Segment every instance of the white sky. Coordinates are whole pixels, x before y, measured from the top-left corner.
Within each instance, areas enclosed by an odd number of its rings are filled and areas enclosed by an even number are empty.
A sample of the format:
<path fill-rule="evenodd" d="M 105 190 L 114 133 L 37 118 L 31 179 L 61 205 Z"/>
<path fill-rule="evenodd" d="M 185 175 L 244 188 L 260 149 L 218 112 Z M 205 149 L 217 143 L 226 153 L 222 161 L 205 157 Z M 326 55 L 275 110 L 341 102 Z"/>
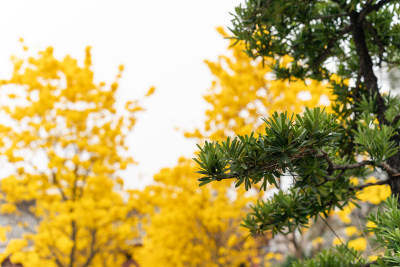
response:
<path fill-rule="evenodd" d="M 141 187 L 150 181 L 153 174 L 163 167 L 171 167 L 175 165 L 179 156 L 190 157 L 195 149 L 195 142 L 184 138 L 181 132 L 176 131 L 175 127 L 189 130 L 202 125 L 206 104 L 201 97 L 210 86 L 212 77 L 203 61 L 205 59 L 215 60 L 219 54 L 225 53 L 227 44 L 215 30 L 215 26 L 229 26 L 232 16 L 228 14 L 239 4 L 240 0 L 177 0 L 129 1 L 115 0 L 111 1 L 89 0 L 72 1 L 40 0 L 33 1 L 3 0 L 0 4 L 0 78 L 4 78 L 11 74 L 10 55 L 23 55 L 18 38 L 23 37 L 31 52 L 35 53 L 49 46 L 54 46 L 56 55 L 60 57 L 69 54 L 82 61 L 86 45 L 92 45 L 93 67 L 96 81 L 113 81 L 120 63 L 125 65 L 125 71 L 120 83 L 120 99 L 137 99 L 144 95 L 151 85 L 156 85 L 156 94 L 142 102 L 147 110 L 139 116 L 137 124 L 129 140 L 133 156 L 140 164 L 132 168 L 125 174 L 126 188 Z"/>

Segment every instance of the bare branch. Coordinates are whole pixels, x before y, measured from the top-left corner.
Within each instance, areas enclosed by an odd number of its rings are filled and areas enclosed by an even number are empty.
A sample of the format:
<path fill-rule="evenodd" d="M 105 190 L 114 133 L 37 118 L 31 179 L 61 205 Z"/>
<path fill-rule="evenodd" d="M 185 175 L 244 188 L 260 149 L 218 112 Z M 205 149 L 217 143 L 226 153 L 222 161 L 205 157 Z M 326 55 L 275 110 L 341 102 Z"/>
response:
<path fill-rule="evenodd" d="M 70 256 L 70 260 L 69 267 L 73 267 L 74 266 L 75 256 L 76 247 L 77 239 L 76 241 L 77 233 L 77 226 L 75 221 L 73 220 L 71 223 L 72 232 L 71 235 L 71 240 L 73 243 L 73 245 L 71 249 Z"/>
<path fill-rule="evenodd" d="M 374 183 L 367 183 L 360 186 L 352 187 L 349 188 L 350 191 L 360 190 L 367 187 L 381 185 L 389 184 L 389 180 L 384 180 Z"/>
<path fill-rule="evenodd" d="M 321 154 L 316 155 L 317 158 L 321 158 L 325 159 L 328 164 L 328 174 L 332 174 L 333 170 L 342 170 L 342 171 L 359 168 L 367 165 L 374 166 L 378 167 L 387 172 L 391 177 L 395 177 L 400 176 L 400 172 L 394 168 L 390 167 L 387 163 L 383 162 L 381 163 L 377 163 L 373 161 L 367 160 L 365 160 L 361 162 L 352 164 L 342 165 L 333 164 L 332 160 L 329 158 L 328 154 L 324 151 L 323 150 Z M 326 180 L 328 181 L 332 181 L 337 179 L 335 178 L 331 179 Z"/>
<path fill-rule="evenodd" d="M 57 176 L 55 172 L 53 171 L 52 170 L 51 174 L 53 182 L 54 185 L 56 186 L 60 193 L 63 200 L 66 201 L 67 199 L 66 195 L 65 194 L 61 185 L 57 179 Z M 43 173 L 42 175 L 44 175 Z"/>
<path fill-rule="evenodd" d="M 358 163 L 343 165 L 334 165 L 334 170 L 346 170 L 355 169 L 369 165 L 374 165 L 374 161 L 365 160 L 363 161 Z"/>
<path fill-rule="evenodd" d="M 400 176 L 400 172 L 395 169 L 391 167 L 387 164 L 383 162 L 384 163 L 382 163 L 375 165 L 379 167 L 388 173 L 391 177 L 395 177 Z"/>
<path fill-rule="evenodd" d="M 91 230 L 92 238 L 90 246 L 90 253 L 88 258 L 87 259 L 87 260 L 82 267 L 86 267 L 90 265 L 97 252 L 98 251 L 94 248 L 97 241 L 96 239 L 97 231 L 96 229 Z"/>
<path fill-rule="evenodd" d="M 358 163 L 343 165 L 333 164 L 332 160 L 329 157 L 327 152 L 323 151 L 322 150 L 322 154 L 319 154 L 315 156 L 318 158 L 323 158 L 328 164 L 328 174 L 333 174 L 331 173 L 335 170 L 347 170 L 359 168 L 368 165 L 374 165 L 374 161 L 370 161 L 366 160 Z"/>
<path fill-rule="evenodd" d="M 56 247 L 49 246 L 48 248 L 51 255 L 53 256 L 56 263 L 58 267 L 64 267 L 64 266 L 61 262 L 58 256 L 57 257 L 57 253 L 52 249 Z"/>

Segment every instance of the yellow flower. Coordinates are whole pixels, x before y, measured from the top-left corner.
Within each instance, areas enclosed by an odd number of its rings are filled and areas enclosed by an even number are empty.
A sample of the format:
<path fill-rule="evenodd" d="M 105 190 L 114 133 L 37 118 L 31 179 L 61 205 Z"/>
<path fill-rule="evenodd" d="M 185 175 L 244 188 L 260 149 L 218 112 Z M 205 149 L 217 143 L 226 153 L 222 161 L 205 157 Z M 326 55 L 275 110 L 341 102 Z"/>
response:
<path fill-rule="evenodd" d="M 390 196 L 391 192 L 390 187 L 387 185 L 381 185 L 379 186 L 373 186 L 364 188 L 357 196 L 361 201 L 367 201 L 373 204 L 378 204 L 385 200 Z M 375 183 L 379 180 L 375 177 L 371 177 L 364 182 L 366 183 Z"/>
<path fill-rule="evenodd" d="M 147 97 L 153 94 L 154 93 L 156 88 L 154 87 L 156 86 L 152 86 L 152 88 L 151 86 L 145 96 Z"/>
<path fill-rule="evenodd" d="M 366 225 L 368 228 L 376 228 L 377 227 L 375 223 L 371 221 L 368 221 Z"/>
<path fill-rule="evenodd" d="M 323 241 L 322 237 L 318 237 L 312 241 L 312 245 L 315 246 L 317 246 L 323 243 Z"/>
<path fill-rule="evenodd" d="M 346 227 L 345 231 L 346 233 L 346 235 L 351 236 L 357 234 L 359 232 L 357 228 L 353 226 L 349 226 L 351 227 Z"/>
<path fill-rule="evenodd" d="M 370 255 L 372 256 L 368 256 L 368 260 L 370 261 L 374 261 L 378 259 L 380 257 L 377 255 Z"/>
<path fill-rule="evenodd" d="M 7 239 L 6 234 L 8 232 L 11 230 L 11 226 L 4 226 L 0 227 L 0 241 L 2 242 L 6 242 Z"/>
<path fill-rule="evenodd" d="M 359 251 L 364 251 L 367 245 L 367 240 L 365 238 L 361 237 L 356 239 L 355 239 L 348 242 L 348 246 L 355 249 Z"/>
<path fill-rule="evenodd" d="M 342 244 L 339 238 L 335 237 L 332 242 L 333 245 L 341 245 Z"/>

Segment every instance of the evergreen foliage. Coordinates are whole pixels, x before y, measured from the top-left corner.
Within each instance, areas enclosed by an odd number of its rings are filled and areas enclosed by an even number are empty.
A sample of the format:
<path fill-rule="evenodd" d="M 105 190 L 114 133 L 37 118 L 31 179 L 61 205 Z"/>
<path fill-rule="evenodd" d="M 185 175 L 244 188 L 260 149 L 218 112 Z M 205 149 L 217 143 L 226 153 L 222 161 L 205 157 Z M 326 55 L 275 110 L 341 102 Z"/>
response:
<path fill-rule="evenodd" d="M 195 160 L 199 167 L 200 185 L 233 178 L 237 187 L 242 185 L 247 189 L 258 183 L 265 191 L 269 183 L 278 186 L 282 176 L 293 176 L 293 186 L 285 192 L 281 191 L 266 201 L 259 201 L 243 221 L 243 225 L 254 235 L 267 232 L 288 234 L 307 226 L 309 218 L 327 217 L 328 213 L 335 208 L 341 209 L 357 200 L 357 192 L 365 188 L 385 184 L 389 185 L 394 196 L 400 195 L 400 97 L 382 93 L 376 74 L 377 69 L 383 70 L 400 64 L 400 0 L 330 0 L 310 1 L 248 0 L 236 9 L 232 31 L 236 40 L 244 43 L 247 54 L 253 57 L 260 57 L 273 69 L 277 79 L 312 79 L 330 81 L 333 93 L 332 114 L 320 108 L 310 109 L 306 108 L 303 114 L 275 113 L 265 120 L 265 131 L 214 142 L 205 142 Z M 366 263 L 353 251 L 344 246 L 320 253 L 313 259 L 300 263 L 293 263 L 292 266 L 370 266 L 375 263 L 384 266 L 398 266 L 400 260 L 398 249 L 400 245 L 397 200 L 393 198 L 386 203 L 387 211 L 368 218 L 379 226 L 371 230 L 376 235 L 377 241 L 386 250 L 386 254 L 373 263 Z M 376 183 L 366 182 L 368 175 L 377 170 L 384 173 Z M 364 182 L 357 186 L 349 182 L 352 176 Z M 284 55 L 288 55 L 294 60 L 284 64 Z"/>

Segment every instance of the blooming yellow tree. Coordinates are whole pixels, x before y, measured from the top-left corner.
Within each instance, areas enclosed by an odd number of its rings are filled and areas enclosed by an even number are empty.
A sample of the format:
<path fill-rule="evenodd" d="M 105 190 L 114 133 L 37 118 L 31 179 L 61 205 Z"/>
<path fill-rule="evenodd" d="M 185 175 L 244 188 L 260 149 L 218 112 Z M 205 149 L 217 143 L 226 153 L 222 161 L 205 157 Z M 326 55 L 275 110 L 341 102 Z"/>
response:
<path fill-rule="evenodd" d="M 330 89 L 328 84 L 315 81 L 310 79 L 305 82 L 296 80 L 288 81 L 277 80 L 272 76 L 271 67 L 267 62 L 250 59 L 243 51 L 245 47 L 240 43 L 233 46 L 234 40 L 230 40 L 229 55 L 221 55 L 216 62 L 205 61 L 215 78 L 210 88 L 204 98 L 211 106 L 206 112 L 206 118 L 203 130 L 197 129 L 191 133 L 185 133 L 189 137 L 206 138 L 214 140 L 222 139 L 235 134 L 243 135 L 248 134 L 252 131 L 258 131 L 263 123 L 261 118 L 266 117 L 276 111 L 289 111 L 297 113 L 301 112 L 306 105 L 310 107 L 329 104 Z M 228 38 L 228 34 L 221 27 L 217 29 L 223 37 Z M 289 64 L 291 59 L 287 56 L 282 64 Z"/>
<path fill-rule="evenodd" d="M 33 203 L 29 211 L 40 221 L 34 233 L 26 234 L 23 239 L 11 240 L 3 254 L 3 258 L 10 256 L 13 263 L 21 263 L 25 266 L 67 266 L 71 267 L 98 266 L 120 266 L 128 257 L 132 257 L 135 239 L 139 234 L 137 229 L 138 211 L 133 202 L 124 198 L 122 187 L 123 182 L 119 175 L 120 171 L 134 161 L 128 156 L 125 138 L 134 125 L 136 113 L 142 109 L 135 100 L 117 105 L 116 96 L 118 80 L 123 70 L 121 65 L 115 81 L 109 85 L 94 82 L 94 74 L 91 68 L 91 59 L 90 48 L 87 48 L 84 64 L 79 64 L 72 56 L 67 56 L 60 60 L 54 57 L 53 50 L 50 46 L 36 56 L 25 59 L 13 58 L 14 69 L 11 78 L 0 81 L 2 98 L 6 100 L 1 107 L 1 111 L 8 117 L 0 127 L 0 153 L 6 158 L 11 169 L 10 175 L 1 180 L 2 201 L 1 210 L 2 214 L 19 212 L 17 206 L 23 201 Z"/>
<path fill-rule="evenodd" d="M 258 264 L 261 260 L 258 251 L 256 241 L 248 236 L 245 230 L 240 228 L 241 216 L 245 214 L 249 202 L 254 200 L 254 196 L 246 196 L 244 190 L 237 191 L 235 195 L 230 194 L 229 184 L 221 184 L 217 186 L 200 188 L 192 182 L 196 169 L 193 163 L 188 159 L 181 158 L 177 166 L 173 168 L 161 170 L 154 178 L 155 184 L 146 188 L 144 192 L 139 193 L 144 205 L 157 209 L 150 210 L 150 225 L 145 228 L 146 235 L 143 241 L 143 248 L 139 255 L 139 266 L 238 266 L 244 263 Z"/>
<path fill-rule="evenodd" d="M 267 235 L 256 238 L 249 238 L 245 228 L 240 227 L 241 216 L 250 210 L 248 205 L 262 196 L 258 189 L 247 193 L 242 189 L 238 190 L 232 187 L 230 182 L 223 181 L 198 188 L 196 170 L 192 160 L 181 158 L 176 167 L 161 170 L 154 178 L 155 183 L 142 192 L 132 191 L 132 197 L 137 199 L 150 215 L 148 224 L 145 228 L 146 235 L 139 256 L 139 266 L 239 266 L 245 264 L 252 266 L 266 266 L 270 263 L 280 259 L 280 254 L 266 253 L 261 249 L 267 245 L 271 237 Z M 249 59 L 243 52 L 242 46 L 232 46 L 227 50 L 233 53 L 228 56 L 220 56 L 217 62 L 205 61 L 215 79 L 209 91 L 204 98 L 211 106 L 206 112 L 206 119 L 204 129 L 198 129 L 191 133 L 186 133 L 186 137 L 220 139 L 232 134 L 245 134 L 259 128 L 262 118 L 274 111 L 288 109 L 298 112 L 306 105 L 318 105 L 324 98 L 328 99 L 329 89 L 324 85 L 310 80 L 307 87 L 303 82 L 278 82 L 269 77 L 270 69 L 260 62 Z M 220 33 L 226 38 L 227 34 L 220 28 Z"/>

